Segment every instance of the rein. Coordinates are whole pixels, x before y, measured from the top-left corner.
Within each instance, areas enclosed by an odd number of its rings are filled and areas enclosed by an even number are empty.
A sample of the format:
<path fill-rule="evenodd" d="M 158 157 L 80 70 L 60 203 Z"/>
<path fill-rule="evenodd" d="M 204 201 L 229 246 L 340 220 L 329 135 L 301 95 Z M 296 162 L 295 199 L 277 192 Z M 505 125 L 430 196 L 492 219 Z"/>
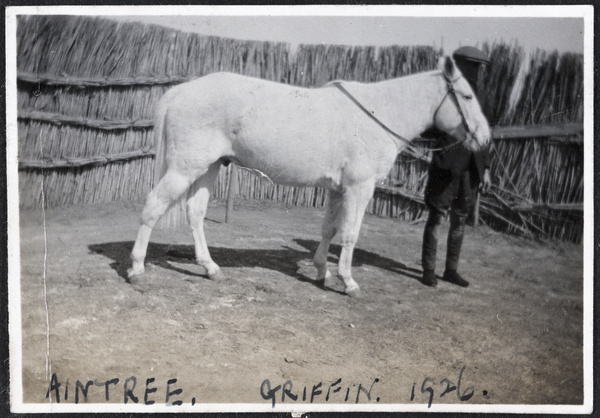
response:
<path fill-rule="evenodd" d="M 356 98 L 341 85 L 342 81 L 334 81 L 332 84 L 336 87 L 354 103 L 358 107 L 381 127 L 387 132 L 396 138 L 403 142 L 410 147 L 415 147 L 411 141 L 402 136 L 398 134 L 388 127 L 381 121 L 364 107 Z"/>
<path fill-rule="evenodd" d="M 417 158 L 428 161 L 427 156 L 409 140 L 395 132 L 381 121 L 358 101 L 351 93 L 342 86 L 342 81 L 333 81 L 331 84 L 337 88 L 347 97 L 360 109 L 383 129 L 388 133 L 394 137 L 407 145 L 407 146 Z M 446 73 L 442 72 L 444 76 L 448 90 L 442 101 L 434 113 L 434 121 L 438 111 L 448 96 L 451 96 L 457 108 L 462 120 L 463 125 L 468 134 L 472 137 L 474 136 L 469 126 L 458 100 L 453 84 L 456 81 L 460 79 L 460 77 L 454 80 L 451 80 Z M 459 145 L 463 142 L 465 142 L 465 138 L 445 147 L 429 149 L 429 151 L 440 151 L 445 152 Z"/>

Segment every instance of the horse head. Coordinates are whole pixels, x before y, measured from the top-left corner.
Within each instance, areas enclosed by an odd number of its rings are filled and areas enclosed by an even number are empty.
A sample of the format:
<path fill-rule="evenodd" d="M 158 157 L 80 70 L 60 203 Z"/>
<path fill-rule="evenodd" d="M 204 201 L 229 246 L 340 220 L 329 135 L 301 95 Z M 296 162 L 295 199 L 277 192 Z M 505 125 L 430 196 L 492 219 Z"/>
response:
<path fill-rule="evenodd" d="M 434 114 L 434 125 L 458 140 L 466 147 L 474 152 L 488 145 L 491 136 L 488 122 L 483 113 L 474 90 L 462 74 L 451 57 L 446 56 L 440 59 L 439 64 L 442 81 L 441 85 L 443 90 L 441 102 Z"/>

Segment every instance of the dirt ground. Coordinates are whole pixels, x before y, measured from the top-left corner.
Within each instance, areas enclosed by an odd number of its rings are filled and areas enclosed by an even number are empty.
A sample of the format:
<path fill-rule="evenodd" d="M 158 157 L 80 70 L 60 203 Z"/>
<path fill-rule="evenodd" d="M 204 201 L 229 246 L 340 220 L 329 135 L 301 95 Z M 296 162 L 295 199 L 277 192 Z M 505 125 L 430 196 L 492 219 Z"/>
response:
<path fill-rule="evenodd" d="M 420 248 L 423 225 L 366 215 L 355 253 L 353 275 L 363 290 L 361 299 L 344 296 L 342 283 L 334 279 L 323 289 L 314 282 L 316 270 L 309 261 L 319 241 L 323 209 L 287 208 L 238 202 L 231 223 L 224 223 L 225 206 L 211 205 L 205 226 L 208 243 L 214 260 L 220 265 L 228 280 L 217 282 L 208 280 L 202 269 L 193 262 L 193 239 L 188 230 L 154 230 L 142 282 L 132 286 L 125 279 L 131 249 L 137 232 L 141 204 L 112 204 L 46 210 L 46 259 L 42 211 L 21 211 L 22 374 L 25 403 L 112 403 L 176 405 L 199 408 L 209 403 L 249 403 L 270 406 L 312 404 L 374 405 L 395 404 L 435 406 L 442 404 L 582 404 L 583 396 L 583 245 L 540 243 L 502 234 L 483 226 L 467 230 L 460 271 L 472 284 L 466 289 L 441 281 L 436 289 L 420 284 Z M 333 242 L 330 258 L 334 275 L 340 247 Z M 442 273 L 445 244 L 441 238 L 438 261 Z M 46 357 L 48 345 L 50 373 L 47 378 Z M 444 222 L 440 236 L 445 238 L 448 224 Z"/>

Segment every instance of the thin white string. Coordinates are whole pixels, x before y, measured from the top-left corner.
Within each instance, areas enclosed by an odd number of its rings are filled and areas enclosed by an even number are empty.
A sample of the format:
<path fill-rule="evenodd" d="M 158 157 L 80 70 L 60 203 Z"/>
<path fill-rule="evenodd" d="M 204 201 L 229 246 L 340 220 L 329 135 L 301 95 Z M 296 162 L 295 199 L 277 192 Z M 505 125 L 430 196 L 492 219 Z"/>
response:
<path fill-rule="evenodd" d="M 49 313 L 47 295 L 47 282 L 46 278 L 47 266 L 47 232 L 46 225 L 45 202 L 44 182 L 45 176 L 44 166 L 42 165 L 41 174 L 42 174 L 41 185 L 41 201 L 43 225 L 44 247 L 43 278 L 43 292 L 45 309 L 46 319 L 46 356 L 45 363 L 46 379 L 48 380 L 51 375 L 50 348 L 49 327 Z M 44 158 L 43 137 L 41 131 L 39 136 L 42 159 L 42 164 L 43 164 Z M 52 391 L 48 391 L 49 398 L 49 402 L 52 403 Z"/>

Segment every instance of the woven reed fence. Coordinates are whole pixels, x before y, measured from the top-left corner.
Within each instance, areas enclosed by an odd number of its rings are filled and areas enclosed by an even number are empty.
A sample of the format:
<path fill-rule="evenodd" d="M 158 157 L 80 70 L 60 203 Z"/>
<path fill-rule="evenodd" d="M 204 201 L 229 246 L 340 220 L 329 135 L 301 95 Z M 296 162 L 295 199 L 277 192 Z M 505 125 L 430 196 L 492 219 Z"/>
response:
<path fill-rule="evenodd" d="M 40 207 L 44 186 L 44 205 L 51 206 L 143 199 L 153 184 L 154 152 L 152 124 L 154 105 L 170 86 L 216 71 L 228 71 L 308 87 L 319 87 L 334 79 L 376 81 L 434 69 L 440 52 L 430 47 L 358 47 L 315 45 L 301 45 L 292 57 L 289 44 L 233 40 L 172 31 L 157 26 L 115 22 L 96 18 L 65 16 L 31 16 L 18 19 L 18 115 L 20 204 L 23 208 Z M 582 161 L 583 76 L 581 55 L 539 52 L 528 59 L 520 48 L 501 43 L 483 46 L 493 62 L 482 79 L 483 107 L 495 129 L 492 170 L 495 186 L 492 194 L 481 197 L 481 219 L 496 228 L 533 236 L 554 237 L 579 243 L 582 233 L 583 168 Z M 423 193 L 428 163 L 401 155 L 386 181 L 378 187 L 368 212 L 414 221 L 424 217 Z M 287 205 L 325 206 L 327 199 L 326 191 L 316 188 L 297 188 L 275 185 L 244 170 L 222 168 L 215 187 L 215 199 L 227 197 L 230 172 L 236 174 L 238 199 L 272 200 Z M 186 217 L 178 207 L 165 216 L 164 225 L 184 225 Z M 419 141 L 426 149 L 428 141 Z"/>

